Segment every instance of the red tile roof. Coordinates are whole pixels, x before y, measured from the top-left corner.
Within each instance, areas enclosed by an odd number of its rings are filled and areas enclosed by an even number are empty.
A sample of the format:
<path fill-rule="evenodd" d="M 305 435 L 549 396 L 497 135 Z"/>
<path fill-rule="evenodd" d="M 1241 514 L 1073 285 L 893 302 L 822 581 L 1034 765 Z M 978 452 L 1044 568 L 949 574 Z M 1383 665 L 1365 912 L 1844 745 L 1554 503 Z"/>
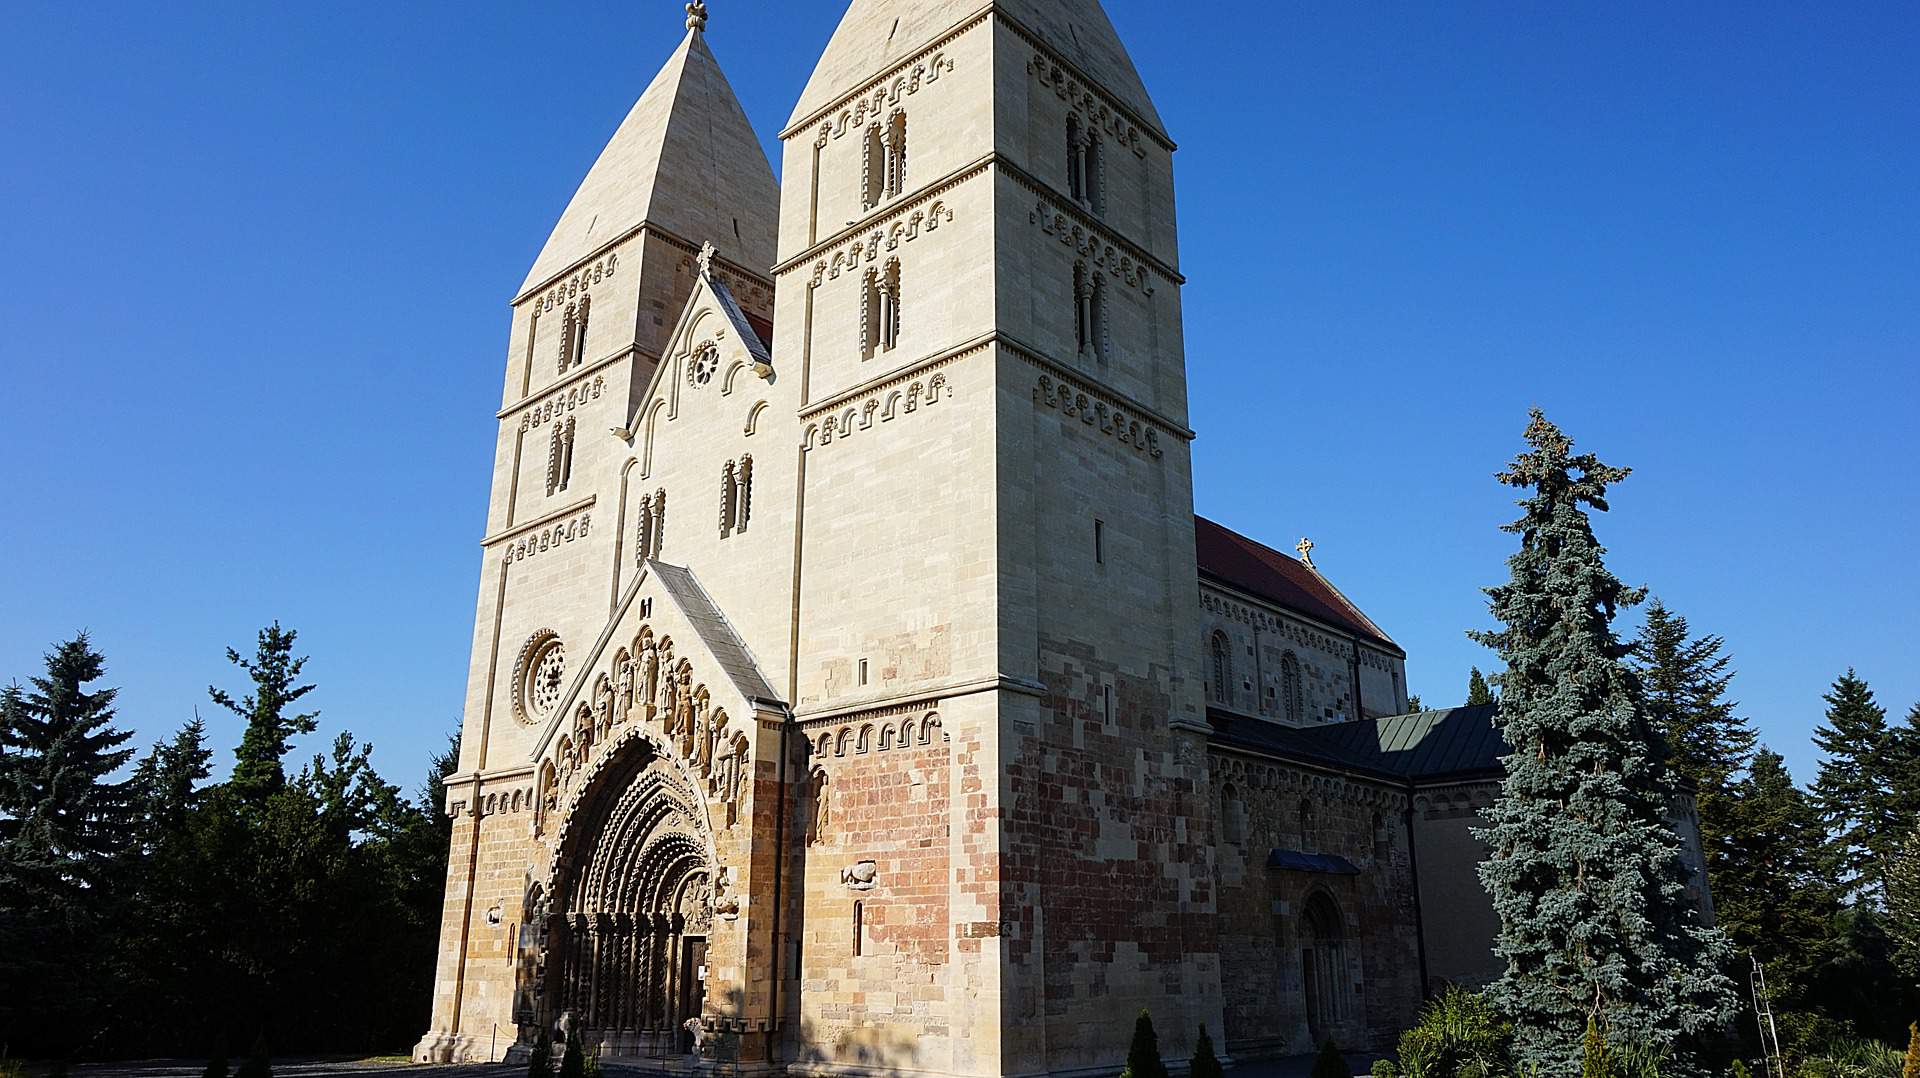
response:
<path fill-rule="evenodd" d="M 1195 516 L 1196 556 L 1200 575 L 1270 601 L 1282 607 L 1346 631 L 1403 656 L 1401 649 L 1376 625 L 1317 572 L 1296 559 L 1205 518 Z"/>

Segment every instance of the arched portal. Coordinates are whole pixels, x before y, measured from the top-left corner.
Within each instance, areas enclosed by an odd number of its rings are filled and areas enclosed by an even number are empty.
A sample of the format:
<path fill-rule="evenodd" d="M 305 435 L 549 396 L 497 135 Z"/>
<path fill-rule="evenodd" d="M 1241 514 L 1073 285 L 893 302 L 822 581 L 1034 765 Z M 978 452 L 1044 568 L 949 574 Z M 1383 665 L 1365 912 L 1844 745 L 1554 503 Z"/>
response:
<path fill-rule="evenodd" d="M 1300 930 L 1303 988 L 1309 1033 L 1315 1045 L 1325 1043 L 1345 1016 L 1348 987 L 1344 932 L 1341 915 L 1333 900 L 1324 892 L 1316 892 L 1306 903 Z"/>
<path fill-rule="evenodd" d="M 607 1055 L 672 1053 L 686 1048 L 685 1022 L 700 1015 L 704 1006 L 706 940 L 712 923 L 712 867 L 703 798 L 682 772 L 650 741 L 637 737 L 621 747 L 581 799 L 564 829 L 556 854 L 541 1015 L 548 1027 L 560 1022 Z"/>

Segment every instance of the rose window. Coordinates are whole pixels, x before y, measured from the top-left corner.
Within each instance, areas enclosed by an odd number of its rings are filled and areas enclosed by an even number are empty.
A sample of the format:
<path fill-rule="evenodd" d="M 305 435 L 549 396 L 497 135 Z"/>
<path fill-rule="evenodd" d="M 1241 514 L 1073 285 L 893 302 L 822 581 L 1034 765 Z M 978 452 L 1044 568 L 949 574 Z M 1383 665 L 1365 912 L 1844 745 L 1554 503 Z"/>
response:
<path fill-rule="evenodd" d="M 709 342 L 702 345 L 694 354 L 689 370 L 689 379 L 691 383 L 703 386 L 711 382 L 718 369 L 720 358 L 717 346 Z"/>

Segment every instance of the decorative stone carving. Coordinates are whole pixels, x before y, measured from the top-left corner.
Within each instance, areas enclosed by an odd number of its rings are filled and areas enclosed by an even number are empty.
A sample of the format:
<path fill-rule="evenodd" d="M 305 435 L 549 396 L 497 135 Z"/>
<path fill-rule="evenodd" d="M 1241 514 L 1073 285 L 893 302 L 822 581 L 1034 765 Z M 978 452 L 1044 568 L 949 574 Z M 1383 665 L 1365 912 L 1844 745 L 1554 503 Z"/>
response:
<path fill-rule="evenodd" d="M 1037 224 L 1045 234 L 1057 236 L 1062 244 L 1070 246 L 1093 266 L 1149 296 L 1154 294 L 1147 267 L 1103 240 L 1095 226 L 1081 223 L 1065 210 L 1057 209 L 1042 198 L 1028 216 L 1031 223 Z"/>
<path fill-rule="evenodd" d="M 1104 399 L 1095 391 L 1076 386 L 1047 374 L 1038 376 L 1033 396 L 1034 403 L 1058 410 L 1063 416 L 1079 418 L 1083 424 L 1090 426 L 1153 458 L 1159 458 L 1164 454 L 1159 445 L 1158 430 L 1151 422 L 1129 417 L 1123 408 Z"/>
<path fill-rule="evenodd" d="M 872 860 L 862 860 L 841 870 L 841 882 L 851 890 L 862 891 L 873 889 L 877 882 L 877 863 Z"/>
<path fill-rule="evenodd" d="M 507 549 L 504 557 L 508 564 L 535 556 L 562 544 L 585 538 L 590 533 L 590 510 L 575 518 L 544 527 L 516 539 Z"/>
<path fill-rule="evenodd" d="M 541 629 L 530 636 L 520 650 L 514 667 L 512 704 L 515 717 L 524 724 L 530 724 L 550 716 L 564 689 L 565 652 L 558 635 L 549 629 Z"/>

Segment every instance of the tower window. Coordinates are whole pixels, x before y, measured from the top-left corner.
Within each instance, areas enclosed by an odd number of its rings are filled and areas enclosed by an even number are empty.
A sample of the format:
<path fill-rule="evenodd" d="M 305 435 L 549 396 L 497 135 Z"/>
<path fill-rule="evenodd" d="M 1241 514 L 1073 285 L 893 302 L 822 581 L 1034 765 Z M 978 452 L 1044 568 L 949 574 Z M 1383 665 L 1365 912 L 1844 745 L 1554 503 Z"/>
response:
<path fill-rule="evenodd" d="M 1101 274 L 1083 262 L 1076 262 L 1074 270 L 1075 324 L 1076 349 L 1080 355 L 1091 355 L 1103 364 L 1106 360 L 1104 324 L 1105 289 Z"/>
<path fill-rule="evenodd" d="M 1304 722 L 1305 716 L 1301 668 L 1299 660 L 1293 652 L 1287 652 L 1282 658 L 1282 694 L 1286 717 L 1289 721 L 1297 723 Z"/>
<path fill-rule="evenodd" d="M 1080 120 L 1077 115 L 1069 114 L 1066 127 L 1068 194 L 1077 201 L 1083 199 L 1085 190 L 1084 159 L 1081 149 L 1083 138 Z"/>
<path fill-rule="evenodd" d="M 569 483 L 573 458 L 575 420 L 571 416 L 563 420 L 556 420 L 552 425 L 547 473 L 547 492 L 549 496 L 565 489 Z"/>
<path fill-rule="evenodd" d="M 871 210 L 885 200 L 903 193 L 907 150 L 907 123 L 904 111 L 895 111 L 883 127 L 879 122 L 870 126 L 867 133 L 863 166 L 863 208 Z"/>
<path fill-rule="evenodd" d="M 583 364 L 587 356 L 586 346 L 590 309 L 590 297 L 582 296 L 573 328 L 573 339 L 571 351 L 572 359 L 572 366 L 577 367 Z"/>
<path fill-rule="evenodd" d="M 583 296 L 577 304 L 570 304 L 566 309 L 563 320 L 558 367 L 559 373 L 563 374 L 584 361 L 590 302 L 589 297 Z"/>
<path fill-rule="evenodd" d="M 1236 845 L 1244 843 L 1245 838 L 1245 817 L 1244 808 L 1233 784 L 1227 784 L 1222 787 L 1221 798 L 1221 837 L 1223 842 Z"/>
<path fill-rule="evenodd" d="M 650 558 L 658 557 L 661 548 L 666 502 L 666 492 L 662 489 L 640 499 L 636 532 L 636 563 L 643 563 Z"/>
<path fill-rule="evenodd" d="M 853 908 L 853 925 L 852 948 L 854 957 L 860 956 L 863 952 L 864 916 L 863 902 L 855 901 Z"/>
<path fill-rule="evenodd" d="M 858 684 L 862 686 L 868 684 L 869 668 L 869 663 L 867 659 L 863 658 L 858 661 Z"/>
<path fill-rule="evenodd" d="M 901 268 L 898 259 L 888 260 L 884 269 L 875 269 L 867 271 L 863 299 L 863 326 L 862 339 L 863 355 L 869 359 L 879 353 L 893 350 L 898 342 L 901 325 Z"/>
<path fill-rule="evenodd" d="M 1093 544 L 1096 564 L 1104 564 L 1104 522 L 1096 517 L 1093 522 Z"/>
<path fill-rule="evenodd" d="M 1224 704 L 1230 701 L 1231 660 L 1229 644 L 1225 633 L 1216 631 L 1212 637 L 1210 646 L 1212 666 L 1213 695 L 1216 702 Z"/>
<path fill-rule="evenodd" d="M 1083 124 L 1077 114 L 1069 114 L 1066 125 L 1067 183 L 1069 196 L 1086 207 L 1098 211 L 1105 209 L 1100 191 L 1102 168 L 1099 139 L 1095 130 Z"/>

